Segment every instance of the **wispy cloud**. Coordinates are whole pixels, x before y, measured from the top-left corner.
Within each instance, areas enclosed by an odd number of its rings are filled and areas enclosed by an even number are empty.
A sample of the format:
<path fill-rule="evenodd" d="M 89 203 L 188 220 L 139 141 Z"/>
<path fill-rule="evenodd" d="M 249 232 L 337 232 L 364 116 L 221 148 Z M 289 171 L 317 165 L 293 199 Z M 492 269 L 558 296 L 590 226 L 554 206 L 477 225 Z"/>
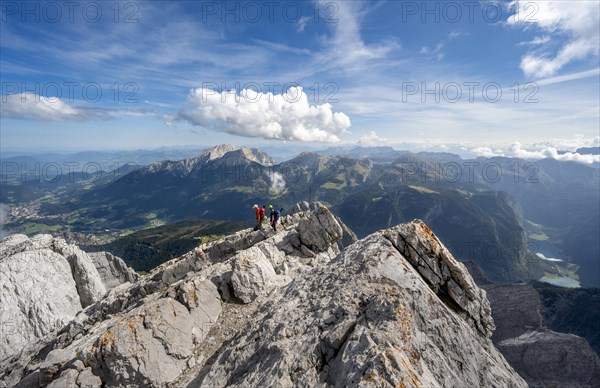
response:
<path fill-rule="evenodd" d="M 418 54 L 430 56 L 434 58 L 438 61 L 444 60 L 445 54 L 444 50 L 449 43 L 454 40 L 460 38 L 458 37 L 469 35 L 465 32 L 459 31 L 451 31 L 446 38 L 440 41 L 432 47 L 426 46 L 422 46 Z"/>
<path fill-rule="evenodd" d="M 355 1 L 342 1 L 332 2 L 336 4 L 335 22 L 327 24 L 331 30 L 328 34 L 321 36 L 319 49 L 314 52 L 312 58 L 305 63 L 299 70 L 289 74 L 296 74 L 298 78 L 308 77 L 318 74 L 325 74 L 333 72 L 339 77 L 345 74 L 354 76 L 376 66 L 384 65 L 391 55 L 401 49 L 400 43 L 394 38 L 381 39 L 376 43 L 365 43 L 361 30 L 362 22 L 377 5 L 361 0 Z M 315 6 L 319 6 L 320 3 L 316 2 Z"/>
<path fill-rule="evenodd" d="M 527 41 L 521 42 L 517 45 L 522 46 L 536 46 L 545 44 L 551 41 L 551 40 L 550 36 L 546 35 L 542 36 L 538 36 L 534 37 L 531 41 Z"/>
<path fill-rule="evenodd" d="M 597 56 L 600 48 L 600 37 L 598 33 L 598 27 L 600 23 L 600 9 L 597 1 L 549 1 L 534 2 L 519 0 L 510 3 L 510 7 L 516 12 L 507 19 L 508 24 L 528 29 L 534 26 L 549 35 L 544 38 L 534 39 L 533 43 L 538 47 L 524 55 L 521 60 L 521 68 L 525 75 L 538 78 L 552 76 L 564 68 L 567 64 L 593 56 Z M 557 52 L 552 52 L 552 47 L 546 44 L 550 41 L 550 35 L 559 35 L 567 39 Z"/>
<path fill-rule="evenodd" d="M 434 57 L 439 61 L 443 59 L 445 55 L 445 54 L 442 50 L 444 49 L 445 45 L 445 43 L 441 42 L 437 44 L 432 48 L 425 46 L 424 46 L 420 49 L 419 54 L 425 55 L 429 55 Z"/>
<path fill-rule="evenodd" d="M 310 17 L 306 16 L 301 16 L 296 23 L 296 29 L 299 33 L 303 32 L 307 24 L 311 19 Z"/>
<path fill-rule="evenodd" d="M 140 109 L 109 109 L 97 107 L 83 107 L 68 103 L 59 98 L 42 96 L 32 93 L 20 93 L 1 96 L 0 101 L 0 110 L 2 117 L 8 118 L 25 119 L 31 119 L 41 121 L 63 121 L 70 120 L 83 121 L 95 119 L 106 120 L 122 117 L 145 116 L 152 114 L 150 112 Z"/>
<path fill-rule="evenodd" d="M 571 81 L 580 79 L 596 77 L 600 76 L 600 68 L 595 68 L 597 69 L 593 69 L 575 73 L 567 74 L 560 76 L 553 77 L 537 80 L 536 83 L 538 86 L 542 86 L 549 85 Z"/>

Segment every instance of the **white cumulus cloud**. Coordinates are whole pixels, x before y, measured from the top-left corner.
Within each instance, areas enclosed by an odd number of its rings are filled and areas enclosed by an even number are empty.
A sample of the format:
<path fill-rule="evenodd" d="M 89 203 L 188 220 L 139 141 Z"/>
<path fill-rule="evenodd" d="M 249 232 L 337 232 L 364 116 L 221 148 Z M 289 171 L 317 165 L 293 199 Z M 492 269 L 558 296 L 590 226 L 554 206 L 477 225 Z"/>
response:
<path fill-rule="evenodd" d="M 554 146 L 550 146 L 551 142 L 540 143 L 524 149 L 522 144 L 518 142 L 514 142 L 508 149 L 504 150 L 496 148 L 484 147 L 479 147 L 469 150 L 479 156 L 488 157 L 500 156 L 509 157 L 513 157 L 525 159 L 541 159 L 550 158 L 562 161 L 572 161 L 589 164 L 596 163 L 600 163 L 600 155 L 584 155 L 571 151 L 564 151 L 565 148 L 558 149 Z M 565 147 L 568 143 L 559 142 Z M 597 139 L 587 144 L 597 142 Z M 570 143 L 570 145 L 574 145 L 576 143 Z"/>
<path fill-rule="evenodd" d="M 561 151 L 575 151 L 580 148 L 589 147 L 600 147 L 600 135 L 593 138 L 587 138 L 582 135 L 575 135 L 569 138 L 563 138 L 553 139 L 542 141 L 535 143 L 528 147 L 529 149 L 540 150 L 550 148 L 550 147 L 555 148 Z"/>
<path fill-rule="evenodd" d="M 550 147 L 539 150 L 530 150 L 524 149 L 520 143 L 516 142 L 511 145 L 511 146 L 508 152 L 510 156 L 527 159 L 537 159 L 550 158 L 563 161 L 573 161 L 590 164 L 600 162 L 600 155 L 582 155 L 578 153 L 571 152 L 561 153 L 554 147 Z"/>
<path fill-rule="evenodd" d="M 358 140 L 358 144 L 366 146 L 373 146 L 380 145 L 386 142 L 386 139 L 379 137 L 374 131 L 370 131 L 369 133 L 361 137 L 359 141 Z"/>
<path fill-rule="evenodd" d="M 554 75 L 566 65 L 574 61 L 584 59 L 592 55 L 597 56 L 600 45 L 598 30 L 600 22 L 600 9 L 597 1 L 553 1 L 553 0 L 533 2 L 526 0 L 511 1 L 510 6 L 516 12 L 507 19 L 508 24 L 520 26 L 526 29 L 535 26 L 548 35 L 559 35 L 566 38 L 565 42 L 557 52 L 552 52 L 552 46 L 546 44 L 552 40 L 548 37 L 534 39 L 531 43 L 539 47 L 525 54 L 521 60 L 521 68 L 527 76 L 538 77 L 545 77 Z"/>
<path fill-rule="evenodd" d="M 479 156 L 486 157 L 505 156 L 505 154 L 502 150 L 498 149 L 494 149 L 487 147 L 478 147 L 471 150 L 471 152 L 472 152 Z"/>
<path fill-rule="evenodd" d="M 349 117 L 341 112 L 333 112 L 331 104 L 311 105 L 306 94 L 301 87 L 292 87 L 282 94 L 262 93 L 249 89 L 242 90 L 239 94 L 234 90 L 218 92 L 207 88 L 192 89 L 188 101 L 195 105 L 195 109 L 182 111 L 172 117 L 168 117 L 166 121 L 184 120 L 192 124 L 236 135 L 248 137 L 259 137 L 268 139 L 292 140 L 322 142 L 336 142 L 340 140 L 338 136 L 345 132 L 351 125 Z"/>

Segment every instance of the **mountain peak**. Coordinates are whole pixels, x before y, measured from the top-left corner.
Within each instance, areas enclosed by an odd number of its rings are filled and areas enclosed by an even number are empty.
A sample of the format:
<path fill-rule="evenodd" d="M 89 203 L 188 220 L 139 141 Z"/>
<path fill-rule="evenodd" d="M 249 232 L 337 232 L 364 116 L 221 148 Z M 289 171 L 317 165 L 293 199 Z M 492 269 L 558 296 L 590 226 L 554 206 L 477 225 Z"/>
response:
<path fill-rule="evenodd" d="M 231 144 L 221 144 L 204 150 L 200 156 L 200 158 L 208 161 L 218 159 L 222 157 L 227 153 L 232 151 L 239 150 L 241 147 Z"/>
<path fill-rule="evenodd" d="M 249 161 L 258 163 L 264 165 L 272 165 L 273 161 L 269 155 L 256 148 L 242 147 L 230 144 L 222 144 L 210 148 L 204 151 L 199 157 L 200 161 L 207 162 L 220 159 L 227 157 L 239 162 L 245 162 Z"/>
<path fill-rule="evenodd" d="M 266 166 L 272 166 L 274 163 L 270 156 L 258 149 L 254 148 L 242 147 L 230 144 L 222 144 L 204 150 L 200 155 L 182 160 L 172 161 L 160 161 L 152 164 L 144 170 L 150 173 L 163 172 L 167 171 L 178 176 L 185 176 L 197 169 L 210 162 L 221 162 L 228 165 L 239 164 L 253 162 Z"/>

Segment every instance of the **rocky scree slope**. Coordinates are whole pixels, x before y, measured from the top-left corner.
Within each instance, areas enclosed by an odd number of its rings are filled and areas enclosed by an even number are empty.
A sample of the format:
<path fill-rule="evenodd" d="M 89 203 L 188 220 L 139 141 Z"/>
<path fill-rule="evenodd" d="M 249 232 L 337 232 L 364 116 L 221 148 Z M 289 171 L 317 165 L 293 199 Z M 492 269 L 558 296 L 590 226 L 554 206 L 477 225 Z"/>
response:
<path fill-rule="evenodd" d="M 465 267 L 456 261 L 424 223 L 416 221 L 376 233 L 356 242 L 349 230 L 320 203 L 294 206 L 293 213 L 282 218 L 282 231 L 242 231 L 198 248 L 157 268 L 133 283 L 125 283 L 109 291 L 106 297 L 88 306 L 58 332 L 24 347 L 20 353 L 0 363 L 0 385 L 24 387 L 103 386 L 197 387 L 256 386 L 431 386 L 525 387 L 526 383 L 508 364 L 490 340 L 494 326 L 485 292 L 476 286 Z"/>

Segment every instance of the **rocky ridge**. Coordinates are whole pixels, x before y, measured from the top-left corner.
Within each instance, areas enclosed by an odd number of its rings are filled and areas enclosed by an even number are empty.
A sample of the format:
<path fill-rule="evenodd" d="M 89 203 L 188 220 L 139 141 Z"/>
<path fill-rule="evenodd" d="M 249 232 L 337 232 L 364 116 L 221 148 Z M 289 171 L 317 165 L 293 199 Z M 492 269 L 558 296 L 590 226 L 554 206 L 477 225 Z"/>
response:
<path fill-rule="evenodd" d="M 61 329 L 24 345 L 21 351 L 0 362 L 0 386 L 104 386 L 189 386 L 371 386 L 489 386 L 526 387 L 526 383 L 507 363 L 490 340 L 494 326 L 485 292 L 476 286 L 465 267 L 456 261 L 424 223 L 416 221 L 373 234 L 357 242 L 349 230 L 321 204 L 301 203 L 282 219 L 282 230 L 275 234 L 269 227 L 259 231 L 245 230 L 205 245 L 160 266 L 134 282 L 122 283 L 83 309 Z"/>

